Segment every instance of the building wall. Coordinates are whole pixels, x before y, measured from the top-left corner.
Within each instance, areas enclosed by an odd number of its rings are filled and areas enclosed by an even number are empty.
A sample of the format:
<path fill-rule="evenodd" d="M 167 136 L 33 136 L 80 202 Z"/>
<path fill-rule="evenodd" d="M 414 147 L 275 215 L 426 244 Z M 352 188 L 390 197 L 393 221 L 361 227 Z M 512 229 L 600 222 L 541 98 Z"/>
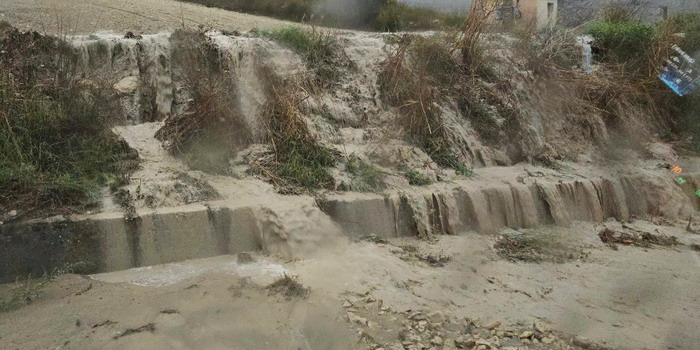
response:
<path fill-rule="evenodd" d="M 556 21 L 558 9 L 558 0 L 519 0 L 519 7 L 522 14 L 520 21 L 525 23 L 532 22 L 536 24 L 537 28 L 542 28 Z M 549 4 L 551 4 L 551 13 L 550 15 Z M 518 2 L 518 0 L 513 1 Z"/>

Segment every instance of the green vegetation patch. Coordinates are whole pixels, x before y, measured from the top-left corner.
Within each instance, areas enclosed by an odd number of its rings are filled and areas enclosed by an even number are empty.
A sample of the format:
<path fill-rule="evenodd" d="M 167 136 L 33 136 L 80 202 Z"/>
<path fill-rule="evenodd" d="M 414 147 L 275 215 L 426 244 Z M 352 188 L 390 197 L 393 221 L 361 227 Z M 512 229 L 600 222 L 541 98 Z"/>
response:
<path fill-rule="evenodd" d="M 261 31 L 260 34 L 278 42 L 283 45 L 288 47 L 300 55 L 304 60 L 308 68 L 313 72 L 315 85 L 325 88 L 332 87 L 342 76 L 342 71 L 338 68 L 348 64 L 336 37 L 330 31 L 309 30 L 299 27 L 292 26 L 268 31 Z"/>
<path fill-rule="evenodd" d="M 294 187 L 299 187 L 309 190 L 324 188 L 331 188 L 334 182 L 329 169 L 336 164 L 336 154 L 328 148 L 319 143 L 317 139 L 312 135 L 304 118 L 302 102 L 304 98 L 301 94 L 301 89 L 295 82 L 278 77 L 269 67 L 259 66 L 259 74 L 264 80 L 268 100 L 262 113 L 262 120 L 263 126 L 267 132 L 267 139 L 271 144 L 274 155 L 273 159 L 262 164 L 257 163 L 254 168 L 271 178 L 272 182 L 283 188 Z"/>
<path fill-rule="evenodd" d="M 632 66 L 638 66 L 648 61 L 648 56 L 653 43 L 655 32 L 655 27 L 632 21 L 617 21 L 611 22 L 599 21 L 591 24 L 588 29 L 588 33 L 595 38 L 594 45 L 600 49 L 601 59 L 606 62 L 615 63 L 626 63 Z"/>
<path fill-rule="evenodd" d="M 391 32 L 414 30 L 441 29 L 456 28 L 463 23 L 464 17 L 451 14 L 443 14 L 431 9 L 411 6 L 401 3 L 396 0 L 386 0 L 380 9 L 373 27 L 378 31 Z"/>
<path fill-rule="evenodd" d="M 101 188 L 111 180 L 119 181 L 136 167 L 138 156 L 125 142 L 112 133 L 106 123 L 95 111 L 94 103 L 86 100 L 78 93 L 57 99 L 53 99 L 31 91 L 18 91 L 5 76 L 0 82 L 0 191 L 0 206 L 3 210 L 72 207 L 82 207 L 96 204 Z"/>
<path fill-rule="evenodd" d="M 351 155 L 348 160 L 346 165 L 346 169 L 353 177 L 349 190 L 360 192 L 375 192 L 383 190 L 385 188 L 384 179 L 384 174 L 379 170 L 373 166 L 363 161 L 359 158 L 357 156 Z"/>

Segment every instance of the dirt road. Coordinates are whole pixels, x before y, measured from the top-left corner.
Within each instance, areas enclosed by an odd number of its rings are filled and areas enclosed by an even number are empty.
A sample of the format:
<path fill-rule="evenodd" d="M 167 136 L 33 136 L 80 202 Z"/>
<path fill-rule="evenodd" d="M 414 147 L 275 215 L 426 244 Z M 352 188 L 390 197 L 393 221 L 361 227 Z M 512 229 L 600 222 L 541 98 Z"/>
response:
<path fill-rule="evenodd" d="M 114 31 L 121 34 L 130 31 L 137 33 L 153 33 L 185 27 L 196 27 L 200 25 L 221 30 L 248 30 L 254 28 L 269 28 L 291 24 L 292 23 L 269 18 L 239 13 L 170 0 L 2 0 L 0 4 L 0 20 L 5 20 L 23 30 L 30 29 L 52 34 L 86 34 L 102 31 Z"/>

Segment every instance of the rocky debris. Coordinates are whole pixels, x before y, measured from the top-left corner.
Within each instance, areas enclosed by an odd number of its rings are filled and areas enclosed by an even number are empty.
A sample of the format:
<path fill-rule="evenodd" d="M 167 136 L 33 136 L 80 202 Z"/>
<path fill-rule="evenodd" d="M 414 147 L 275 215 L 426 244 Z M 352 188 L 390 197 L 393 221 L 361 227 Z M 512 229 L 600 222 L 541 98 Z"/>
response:
<path fill-rule="evenodd" d="M 440 252 L 436 253 L 432 252 L 428 253 L 421 252 L 416 246 L 409 245 L 398 247 L 391 247 L 390 251 L 394 254 L 398 255 L 400 259 L 410 262 L 411 261 L 415 262 L 418 261 L 423 262 L 432 267 L 443 267 L 452 260 L 452 256 L 445 255 Z"/>
<path fill-rule="evenodd" d="M 455 320 L 447 313 L 439 311 L 428 312 L 421 310 L 396 311 L 385 305 L 382 300 L 366 295 L 356 300 L 345 300 L 342 305 L 347 311 L 347 320 L 356 328 L 361 341 L 365 343 L 370 350 L 454 350 L 458 349 L 477 350 L 557 350 L 604 349 L 581 337 L 570 338 L 555 332 L 546 324 L 541 321 L 534 322 L 531 327 L 513 326 L 504 326 L 499 320 L 486 325 L 481 325 L 471 319 Z"/>

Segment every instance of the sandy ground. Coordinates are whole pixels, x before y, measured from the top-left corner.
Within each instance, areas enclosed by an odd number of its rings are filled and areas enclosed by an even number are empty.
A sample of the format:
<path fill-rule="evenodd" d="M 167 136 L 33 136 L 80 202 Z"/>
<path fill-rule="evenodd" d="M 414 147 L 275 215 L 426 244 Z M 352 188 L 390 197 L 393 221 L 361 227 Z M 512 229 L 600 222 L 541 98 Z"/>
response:
<path fill-rule="evenodd" d="M 5 20 L 21 29 L 30 29 L 52 34 L 86 34 L 102 31 L 114 31 L 121 34 L 130 31 L 137 33 L 153 33 L 185 27 L 196 27 L 200 25 L 221 30 L 249 30 L 253 28 L 269 28 L 291 24 L 292 23 L 265 17 L 250 15 L 171 0 L 2 0 L 0 4 L 0 20 Z"/>
<path fill-rule="evenodd" d="M 407 310 L 439 311 L 458 326 L 466 317 L 482 324 L 529 325 L 540 322 L 566 335 L 585 337 L 602 346 L 617 349 L 694 349 L 700 340 L 699 275 L 700 255 L 686 246 L 646 249 L 622 246 L 616 251 L 600 242 L 597 235 L 602 225 L 576 222 L 571 228 L 544 227 L 529 233 L 554 235 L 587 254 L 587 258 L 566 263 L 514 263 L 499 258 L 492 249 L 495 237 L 482 235 L 444 236 L 432 243 L 410 239 L 393 239 L 389 244 L 355 243 L 340 252 L 303 260 L 279 261 L 261 256 L 252 268 L 244 268 L 231 256 L 104 274 L 94 277 L 67 275 L 57 280 L 32 304 L 0 316 L 0 348 L 7 349 L 304 349 L 366 349 L 368 345 L 358 342 L 358 334 L 369 334 L 389 350 L 399 342 L 400 321 Z M 263 287 L 273 279 L 272 274 L 286 271 L 312 290 L 306 300 L 272 295 Z M 661 226 L 637 220 L 631 225 L 637 229 L 678 236 L 683 243 L 700 243 L 700 236 L 686 232 L 682 227 Z M 364 304 L 358 296 L 380 302 L 384 311 L 362 311 L 369 323 L 348 322 L 343 304 Z M 433 267 L 418 259 L 405 258 L 406 245 L 417 247 L 420 253 L 441 254 L 452 258 L 444 267 Z M 151 324 L 155 329 L 115 338 L 128 329 Z M 444 331 L 445 344 L 453 344 L 453 334 Z M 531 344 L 530 349 L 553 349 L 562 347 L 535 347 Z M 607 222 L 608 226 L 619 227 L 619 223 Z"/>

